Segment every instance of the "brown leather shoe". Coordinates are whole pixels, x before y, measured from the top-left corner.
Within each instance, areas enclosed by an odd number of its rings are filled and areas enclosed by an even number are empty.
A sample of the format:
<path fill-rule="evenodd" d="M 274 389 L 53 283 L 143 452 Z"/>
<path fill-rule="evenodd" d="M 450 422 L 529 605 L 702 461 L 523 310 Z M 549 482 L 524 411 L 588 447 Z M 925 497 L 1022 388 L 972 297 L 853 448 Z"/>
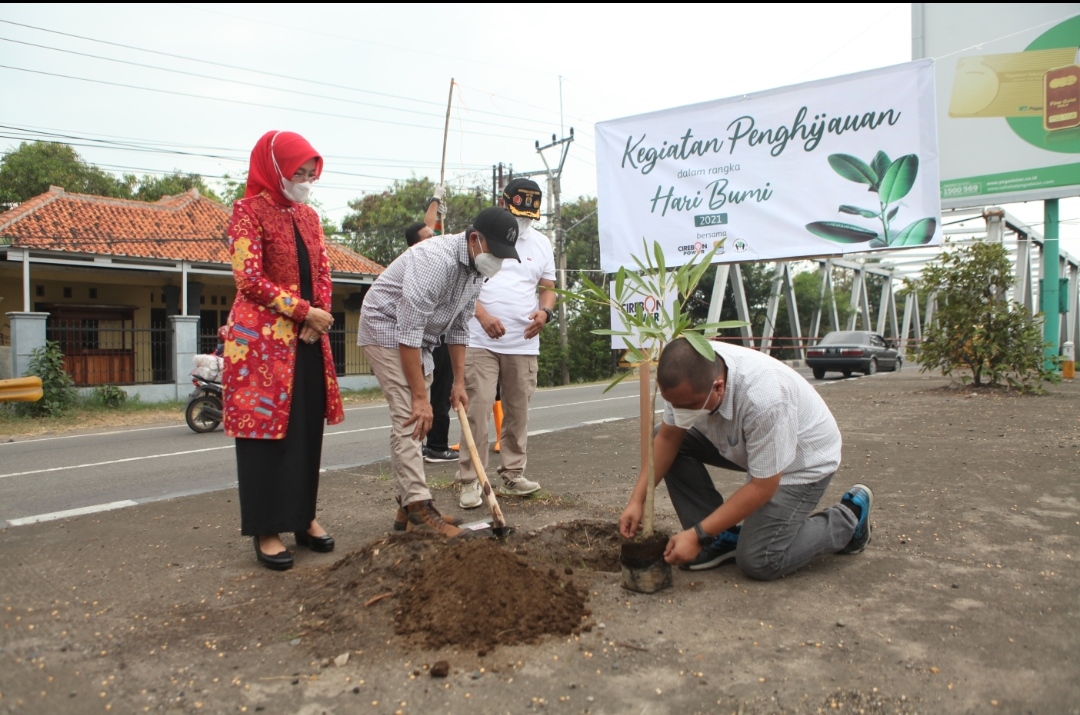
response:
<path fill-rule="evenodd" d="M 407 518 L 406 531 L 426 531 L 439 533 L 449 538 L 466 538 L 472 535 L 472 531 L 464 531 L 452 524 L 436 510 L 431 500 L 426 500 L 411 503 L 404 508 Z"/>
<path fill-rule="evenodd" d="M 400 507 L 400 496 L 397 500 L 399 504 L 395 514 L 393 526 L 393 531 L 406 531 L 408 524 L 408 516 L 404 508 Z M 452 526 L 458 526 L 464 521 L 460 518 L 455 516 L 443 515 L 439 512 L 444 522 Z"/>

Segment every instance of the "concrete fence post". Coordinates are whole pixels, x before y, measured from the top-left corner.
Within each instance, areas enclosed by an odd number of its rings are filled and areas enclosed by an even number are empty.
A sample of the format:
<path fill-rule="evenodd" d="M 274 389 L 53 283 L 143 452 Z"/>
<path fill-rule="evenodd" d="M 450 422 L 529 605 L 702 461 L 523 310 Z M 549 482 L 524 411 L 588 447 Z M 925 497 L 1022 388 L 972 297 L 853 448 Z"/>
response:
<path fill-rule="evenodd" d="M 198 316 L 169 316 L 173 335 L 172 372 L 176 389 L 176 399 L 182 399 L 191 391 L 190 374 L 194 367 L 193 358 L 198 350 L 198 337 L 197 333 L 199 320 Z"/>
<path fill-rule="evenodd" d="M 45 312 L 7 312 L 11 329 L 11 377 L 23 377 L 28 370 L 32 351 L 45 346 L 46 340 L 46 322 L 50 314 Z"/>

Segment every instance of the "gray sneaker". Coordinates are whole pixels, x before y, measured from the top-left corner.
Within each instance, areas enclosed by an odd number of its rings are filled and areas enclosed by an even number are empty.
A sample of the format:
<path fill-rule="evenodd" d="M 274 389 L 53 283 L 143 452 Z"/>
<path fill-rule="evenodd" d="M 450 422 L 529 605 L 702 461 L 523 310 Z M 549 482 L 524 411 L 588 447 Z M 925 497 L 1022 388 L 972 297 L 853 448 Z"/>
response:
<path fill-rule="evenodd" d="M 461 486 L 461 493 L 459 501 L 459 506 L 464 509 L 470 509 L 480 507 L 483 503 L 482 489 L 479 480 L 475 480 L 468 482 L 463 482 Z"/>
<path fill-rule="evenodd" d="M 504 496 L 526 496 L 538 492 L 541 488 L 539 484 L 522 477 L 518 477 L 514 479 L 505 480 L 504 485 L 498 489 L 498 493 Z"/>

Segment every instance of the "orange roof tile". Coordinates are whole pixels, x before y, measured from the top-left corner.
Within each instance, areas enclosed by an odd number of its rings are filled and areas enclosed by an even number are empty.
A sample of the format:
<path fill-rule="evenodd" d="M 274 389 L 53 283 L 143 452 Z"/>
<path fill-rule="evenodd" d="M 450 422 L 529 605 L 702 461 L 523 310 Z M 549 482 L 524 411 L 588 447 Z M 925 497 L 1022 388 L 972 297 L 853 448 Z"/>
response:
<path fill-rule="evenodd" d="M 155 203 L 70 193 L 59 187 L 51 187 L 49 192 L 33 198 L 0 215 L 0 245 L 7 244 L 13 247 L 89 254 L 230 264 L 226 236 L 230 212 L 224 206 L 200 195 L 195 188 L 184 194 L 163 197 Z M 381 273 L 384 267 L 332 241 L 328 241 L 331 270 L 335 272 L 374 275 Z"/>

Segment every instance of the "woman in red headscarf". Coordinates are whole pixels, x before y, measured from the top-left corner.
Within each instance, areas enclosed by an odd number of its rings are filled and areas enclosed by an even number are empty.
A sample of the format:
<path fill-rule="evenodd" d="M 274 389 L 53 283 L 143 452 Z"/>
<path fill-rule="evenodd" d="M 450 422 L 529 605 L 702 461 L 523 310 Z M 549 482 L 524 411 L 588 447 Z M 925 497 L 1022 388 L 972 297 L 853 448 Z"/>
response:
<path fill-rule="evenodd" d="M 303 137 L 291 132 L 272 131 L 264 135 L 252 150 L 245 197 L 235 203 L 228 233 L 233 270 L 238 292 L 230 317 L 224 352 L 224 422 L 226 433 L 236 438 L 236 446 L 242 534 L 253 536 L 257 560 L 269 568 L 283 570 L 293 566 L 293 557 L 279 537 L 281 532 L 294 532 L 297 544 L 322 552 L 332 551 L 335 542 L 315 520 L 324 423 L 337 424 L 344 416 L 327 332 L 332 327 L 329 260 L 319 217 L 304 201 L 323 168 L 322 158 Z"/>

